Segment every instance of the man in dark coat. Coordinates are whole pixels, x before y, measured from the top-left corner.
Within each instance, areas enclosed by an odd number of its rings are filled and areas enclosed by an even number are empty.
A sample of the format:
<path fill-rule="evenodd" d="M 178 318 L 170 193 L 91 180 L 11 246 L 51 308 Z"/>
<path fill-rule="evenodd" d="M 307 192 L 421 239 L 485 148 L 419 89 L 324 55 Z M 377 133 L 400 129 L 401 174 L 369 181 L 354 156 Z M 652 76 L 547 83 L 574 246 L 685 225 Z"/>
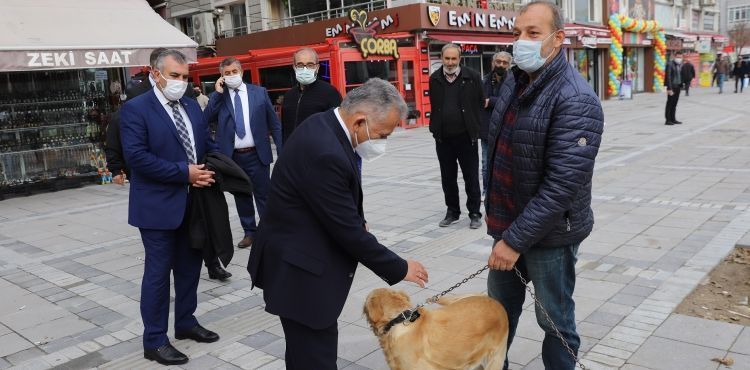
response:
<path fill-rule="evenodd" d="M 335 370 L 337 357 L 337 322 L 351 286 L 358 263 L 363 264 L 392 286 L 405 279 L 423 286 L 428 278 L 425 268 L 418 262 L 404 260 L 381 244 L 368 232 L 364 221 L 363 196 L 354 154 L 356 149 L 364 159 L 376 157 L 384 153 L 385 140 L 407 113 L 406 104 L 393 85 L 379 79 L 371 79 L 362 86 L 349 92 L 339 108 L 314 115 L 296 129 L 275 165 L 267 211 L 260 222 L 257 237 L 251 250 L 248 266 L 253 285 L 262 288 L 267 312 L 280 316 L 286 343 L 286 368 L 290 370 Z"/>
<path fill-rule="evenodd" d="M 676 107 L 678 102 L 681 89 L 683 85 L 682 77 L 683 59 L 682 60 L 683 55 L 681 51 L 677 51 L 674 55 L 673 59 L 667 63 L 665 70 L 665 78 L 664 82 L 668 96 L 665 111 L 665 116 L 666 120 L 665 125 L 681 124 L 683 122 L 676 120 Z"/>
<path fill-rule="evenodd" d="M 460 66 L 461 48 L 455 44 L 445 44 L 442 49 L 441 56 L 443 65 L 429 77 L 429 93 L 432 109 L 430 120 L 430 130 L 436 142 L 436 151 L 440 165 L 441 179 L 447 210 L 445 218 L 439 222 L 439 227 L 446 227 L 458 221 L 461 214 L 457 178 L 459 164 L 463 175 L 467 197 L 466 206 L 468 210 L 471 228 L 475 229 L 481 227 L 481 194 L 478 174 L 479 168 L 478 143 L 481 110 L 487 106 L 479 74 L 465 66 Z"/>
<path fill-rule="evenodd" d="M 480 123 L 480 141 L 482 149 L 482 195 L 486 195 L 488 180 L 487 161 L 489 125 L 491 114 L 498 99 L 500 88 L 511 65 L 512 61 L 512 55 L 504 51 L 494 53 L 492 61 L 492 71 L 483 77 L 483 85 L 484 93 L 488 100 L 487 106 L 482 111 L 482 115 Z"/>
<path fill-rule="evenodd" d="M 495 240 L 489 260 L 488 295 L 502 303 L 508 313 L 509 327 L 508 347 L 512 343 L 523 307 L 526 290 L 516 273 L 533 283 L 537 298 L 559 330 L 563 339 L 576 354 L 580 344 L 575 322 L 573 293 L 576 279 L 575 270 L 578 247 L 593 229 L 593 212 L 591 208 L 593 169 L 603 130 L 603 113 L 599 99 L 585 79 L 568 62 L 562 49 L 565 36 L 563 14 L 557 5 L 544 1 L 534 1 L 521 8 L 513 28 L 515 40 L 513 51 L 516 66 L 503 85 L 491 119 L 489 168 L 491 173 L 486 201 L 488 234 Z M 537 323 L 545 332 L 542 348 L 542 357 L 545 369 L 574 369 L 575 361 L 550 324 L 537 308 Z"/>
<path fill-rule="evenodd" d="M 293 66 L 298 84 L 293 87 L 285 93 L 281 112 L 282 130 L 282 141 L 286 141 L 297 126 L 314 113 L 324 112 L 340 105 L 342 98 L 338 90 L 326 82 L 319 79 L 318 73 L 320 66 L 317 53 L 312 48 L 302 48 L 293 55 Z"/>
<path fill-rule="evenodd" d="M 689 96 L 689 90 L 691 86 L 692 80 L 696 77 L 694 65 L 689 61 L 685 59 L 683 66 L 681 70 L 681 77 L 684 89 L 685 89 L 685 96 Z"/>

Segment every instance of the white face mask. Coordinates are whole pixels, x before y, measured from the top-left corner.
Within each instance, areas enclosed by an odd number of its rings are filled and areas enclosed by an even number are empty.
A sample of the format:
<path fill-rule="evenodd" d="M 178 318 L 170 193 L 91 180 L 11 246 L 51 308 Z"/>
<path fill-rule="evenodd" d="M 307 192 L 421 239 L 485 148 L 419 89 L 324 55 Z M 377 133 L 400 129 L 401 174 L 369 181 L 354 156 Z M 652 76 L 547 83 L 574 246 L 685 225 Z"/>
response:
<path fill-rule="evenodd" d="M 683 60 L 681 59 L 683 58 L 675 58 L 674 60 L 677 64 L 681 64 Z"/>
<path fill-rule="evenodd" d="M 379 158 L 385 154 L 386 150 L 386 146 L 387 142 L 386 139 L 378 139 L 374 140 L 370 138 L 369 129 L 369 125 L 366 118 L 366 127 L 368 138 L 368 140 L 362 143 L 359 143 L 355 132 L 355 141 L 357 142 L 356 151 L 362 158 L 368 162 L 371 162 Z"/>
<path fill-rule="evenodd" d="M 295 76 L 297 81 L 302 85 L 308 85 L 313 83 L 316 79 L 316 73 L 315 69 L 309 69 L 306 67 L 301 68 L 295 68 Z"/>
<path fill-rule="evenodd" d="M 228 87 L 232 89 L 236 89 L 241 86 L 243 82 L 241 73 L 236 75 L 226 76 L 224 77 L 224 81 Z"/>
<path fill-rule="evenodd" d="M 161 89 L 166 98 L 171 101 L 176 101 L 180 99 L 184 94 L 187 88 L 188 84 L 186 81 L 167 79 L 160 73 L 161 78 L 163 78 L 167 83 L 167 85 Z"/>
<path fill-rule="evenodd" d="M 521 40 L 515 41 L 513 45 L 513 56 L 515 64 L 522 70 L 528 73 L 531 73 L 535 72 L 545 64 L 549 56 L 545 58 L 541 56 L 541 49 L 544 42 L 556 33 L 554 32 L 541 41 Z"/>

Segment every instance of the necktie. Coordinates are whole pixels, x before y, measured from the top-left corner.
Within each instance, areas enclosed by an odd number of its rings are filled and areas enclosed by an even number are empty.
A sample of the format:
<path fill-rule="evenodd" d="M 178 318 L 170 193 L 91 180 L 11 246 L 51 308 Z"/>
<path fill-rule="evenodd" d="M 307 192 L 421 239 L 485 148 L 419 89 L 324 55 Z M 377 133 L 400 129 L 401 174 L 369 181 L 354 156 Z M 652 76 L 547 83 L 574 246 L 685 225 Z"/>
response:
<path fill-rule="evenodd" d="M 172 109 L 173 116 L 180 141 L 187 155 L 190 164 L 195 164 L 196 160 L 194 151 L 187 129 L 186 124 L 178 108 L 180 103 L 177 101 L 172 101 L 168 103 Z"/>
<path fill-rule="evenodd" d="M 244 138 L 246 134 L 245 130 L 243 109 L 242 102 L 240 96 L 240 90 L 235 88 L 234 102 L 235 120 L 235 124 L 236 134 L 240 139 Z"/>

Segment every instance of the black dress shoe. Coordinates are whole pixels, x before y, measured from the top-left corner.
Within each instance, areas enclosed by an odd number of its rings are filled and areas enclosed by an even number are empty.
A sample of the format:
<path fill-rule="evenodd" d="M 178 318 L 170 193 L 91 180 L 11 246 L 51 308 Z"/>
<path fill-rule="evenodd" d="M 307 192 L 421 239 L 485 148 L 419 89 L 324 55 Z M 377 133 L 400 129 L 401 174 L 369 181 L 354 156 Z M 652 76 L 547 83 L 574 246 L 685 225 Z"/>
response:
<path fill-rule="evenodd" d="M 208 267 L 208 274 L 210 279 L 216 279 L 221 281 L 225 281 L 226 280 L 233 275 L 220 266 L 216 266 Z"/>
<path fill-rule="evenodd" d="M 189 360 L 187 356 L 176 349 L 170 344 L 168 343 L 156 349 L 144 349 L 144 358 L 149 360 L 158 362 L 159 364 L 168 365 L 178 365 L 187 363 Z"/>
<path fill-rule="evenodd" d="M 446 227 L 459 221 L 459 216 L 455 216 L 448 212 L 443 220 L 440 221 L 439 224 L 440 227 Z"/>
<path fill-rule="evenodd" d="M 206 343 L 210 343 L 215 342 L 219 340 L 219 335 L 216 333 L 206 329 L 200 325 L 196 325 L 196 326 L 189 330 L 184 332 L 175 332 L 175 339 L 190 339 L 194 340 L 198 342 Z"/>
<path fill-rule="evenodd" d="M 680 121 L 675 120 L 674 122 L 673 120 L 673 124 L 682 124 L 682 122 Z"/>
<path fill-rule="evenodd" d="M 674 125 L 675 123 L 671 121 L 667 121 L 666 120 L 665 125 Z"/>

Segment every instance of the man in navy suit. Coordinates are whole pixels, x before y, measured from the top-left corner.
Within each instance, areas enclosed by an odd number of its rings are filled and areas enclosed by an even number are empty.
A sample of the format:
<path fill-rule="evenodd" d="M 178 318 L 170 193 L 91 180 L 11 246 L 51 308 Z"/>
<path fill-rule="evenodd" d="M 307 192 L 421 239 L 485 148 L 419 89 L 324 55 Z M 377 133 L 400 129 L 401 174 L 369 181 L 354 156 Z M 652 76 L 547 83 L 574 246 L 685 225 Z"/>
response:
<path fill-rule="evenodd" d="M 281 125 L 265 88 L 242 82 L 243 71 L 240 63 L 236 58 L 230 57 L 223 60 L 219 67 L 221 75 L 215 85 L 215 92 L 210 95 L 209 103 L 203 114 L 208 122 L 218 121 L 216 139 L 222 153 L 232 158 L 248 175 L 252 182 L 255 201 L 260 217 L 263 218 L 266 208 L 266 201 L 270 188 L 270 164 L 274 161 L 269 136 L 273 136 L 277 154 L 282 150 L 282 136 Z M 245 236 L 238 244 L 238 248 L 246 248 L 253 244 L 253 238 L 257 228 L 252 197 L 235 198 L 239 215 Z"/>
<path fill-rule="evenodd" d="M 130 169 L 131 185 L 129 208 L 129 224 L 139 228 L 145 251 L 145 263 L 141 291 L 141 314 L 144 325 L 144 357 L 166 365 L 185 364 L 188 360 L 187 356 L 172 347 L 167 336 L 170 296 L 170 273 L 174 274 L 175 312 L 175 339 L 191 339 L 201 342 L 216 342 L 220 336 L 199 325 L 194 315 L 197 303 L 197 289 L 202 261 L 201 252 L 190 248 L 188 240 L 188 223 L 185 216 L 191 187 L 211 186 L 213 173 L 197 163 L 206 153 L 219 150 L 208 134 L 208 126 L 196 101 L 182 97 L 187 87 L 188 67 L 185 56 L 177 50 L 166 50 L 159 55 L 155 70 L 156 84 L 153 89 L 125 103 L 121 111 L 121 133 L 124 155 Z"/>
<path fill-rule="evenodd" d="M 407 113 L 407 106 L 394 86 L 380 79 L 371 79 L 362 86 L 349 92 L 339 108 L 313 115 L 296 128 L 274 169 L 267 210 L 260 223 L 256 241 L 249 258 L 248 269 L 254 286 L 262 288 L 267 312 L 280 316 L 286 340 L 286 367 L 290 370 L 336 370 L 337 348 L 337 321 L 349 292 L 357 265 L 361 263 L 392 285 L 404 280 L 414 282 L 423 287 L 428 278 L 427 271 L 419 262 L 404 260 L 381 244 L 368 231 L 364 220 L 363 197 L 354 151 L 368 161 L 384 155 L 386 139 Z"/>

